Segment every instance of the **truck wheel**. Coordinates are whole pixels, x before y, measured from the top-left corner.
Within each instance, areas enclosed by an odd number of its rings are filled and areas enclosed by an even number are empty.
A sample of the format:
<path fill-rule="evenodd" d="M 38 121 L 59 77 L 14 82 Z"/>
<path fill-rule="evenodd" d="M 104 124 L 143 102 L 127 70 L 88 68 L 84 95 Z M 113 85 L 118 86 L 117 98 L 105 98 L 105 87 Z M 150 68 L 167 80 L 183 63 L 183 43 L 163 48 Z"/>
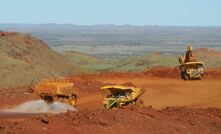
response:
<path fill-rule="evenodd" d="M 112 108 L 117 108 L 121 106 L 122 105 L 120 105 L 117 103 L 115 103 Z"/>
<path fill-rule="evenodd" d="M 42 99 L 48 103 L 52 103 L 53 101 L 53 97 L 51 96 L 42 96 Z"/>
<path fill-rule="evenodd" d="M 68 99 L 69 104 L 73 106 L 77 106 L 76 105 L 77 98 L 76 95 L 71 95 Z"/>
<path fill-rule="evenodd" d="M 107 105 L 105 104 L 104 103 L 104 108 L 107 109 Z"/>
<path fill-rule="evenodd" d="M 72 106 L 76 106 L 76 100 L 71 100 L 70 102 Z"/>
<path fill-rule="evenodd" d="M 190 76 L 186 73 L 184 73 L 184 80 L 190 80 Z"/>
<path fill-rule="evenodd" d="M 136 105 L 137 101 L 137 99 L 133 100 L 131 103 L 134 105 Z"/>
<path fill-rule="evenodd" d="M 180 76 L 181 74 L 181 79 L 183 79 L 184 81 L 185 77 L 185 72 L 181 71 L 181 72 Z"/>

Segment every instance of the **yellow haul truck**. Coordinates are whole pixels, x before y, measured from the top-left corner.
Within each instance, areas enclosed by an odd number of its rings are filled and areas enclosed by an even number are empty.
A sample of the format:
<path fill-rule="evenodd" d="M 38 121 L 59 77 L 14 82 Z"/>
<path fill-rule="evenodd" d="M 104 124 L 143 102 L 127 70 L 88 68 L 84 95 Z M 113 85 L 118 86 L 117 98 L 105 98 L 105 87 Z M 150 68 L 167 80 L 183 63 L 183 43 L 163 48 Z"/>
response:
<path fill-rule="evenodd" d="M 185 56 L 183 55 L 182 55 L 179 57 L 180 69 L 181 78 L 184 80 L 189 80 L 196 79 L 201 80 L 202 77 L 204 73 L 204 63 L 202 62 L 198 62 L 196 58 L 193 53 L 193 50 L 191 45 L 189 45 L 188 44 L 187 49 Z"/>
<path fill-rule="evenodd" d="M 196 79 L 201 80 L 202 77 L 204 72 L 204 67 L 203 69 L 204 63 L 202 62 L 189 62 L 182 64 L 180 67 L 181 73 L 181 77 L 183 80 L 187 80 Z"/>
<path fill-rule="evenodd" d="M 121 86 L 103 86 L 105 87 L 101 87 L 101 90 L 105 92 L 106 96 L 103 102 L 105 109 L 118 108 L 116 107 L 127 105 L 131 103 L 134 104 L 138 104 L 138 99 L 144 92 L 144 90 L 140 88 L 133 87 Z"/>
<path fill-rule="evenodd" d="M 46 80 L 41 82 L 36 85 L 34 90 L 37 95 L 38 95 L 44 100 L 49 103 L 52 103 L 53 101 L 57 101 L 61 102 L 74 106 L 76 105 L 77 97 L 77 96 L 74 92 L 73 86 L 73 82 L 67 81 L 69 80 L 61 79 L 53 79 L 51 80 Z"/>

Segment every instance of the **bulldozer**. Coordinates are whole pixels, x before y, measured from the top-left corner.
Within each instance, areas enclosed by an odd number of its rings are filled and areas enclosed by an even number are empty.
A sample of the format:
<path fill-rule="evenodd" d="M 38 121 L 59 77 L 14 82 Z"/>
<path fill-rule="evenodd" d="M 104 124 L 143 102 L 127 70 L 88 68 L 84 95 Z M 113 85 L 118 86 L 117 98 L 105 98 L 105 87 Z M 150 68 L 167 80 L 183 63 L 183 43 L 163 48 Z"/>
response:
<path fill-rule="evenodd" d="M 116 85 L 112 86 L 105 86 L 101 87 L 101 89 L 104 93 L 105 97 L 103 102 L 104 106 L 105 109 L 109 109 L 116 108 L 130 104 L 138 105 L 142 103 L 142 100 L 138 100 L 143 93 L 145 92 L 144 90 L 140 88 L 133 87 L 121 86 Z"/>
<path fill-rule="evenodd" d="M 186 80 L 191 80 L 196 79 L 201 80 L 203 76 L 204 72 L 204 63 L 199 61 L 197 61 L 197 59 L 194 54 L 193 51 L 192 45 L 191 44 L 187 46 L 187 48 L 185 56 L 183 54 L 179 57 L 179 61 L 180 65 L 179 64 L 181 79 Z"/>
<path fill-rule="evenodd" d="M 68 104 L 74 107 L 76 106 L 77 96 L 73 91 L 74 91 L 73 86 L 74 84 L 68 80 L 66 79 L 51 79 L 49 80 L 44 80 L 35 85 L 34 92 L 42 99 L 48 103 L 53 103 L 51 102 L 57 101 Z"/>

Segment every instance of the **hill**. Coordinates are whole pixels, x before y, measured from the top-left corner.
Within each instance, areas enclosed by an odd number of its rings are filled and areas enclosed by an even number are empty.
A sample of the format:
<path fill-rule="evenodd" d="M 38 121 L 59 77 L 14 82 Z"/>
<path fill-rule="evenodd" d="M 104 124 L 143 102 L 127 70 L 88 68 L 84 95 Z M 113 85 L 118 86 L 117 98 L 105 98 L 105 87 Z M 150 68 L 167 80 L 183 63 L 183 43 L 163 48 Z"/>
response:
<path fill-rule="evenodd" d="M 12 32 L 0 32 L 0 77 L 0 87 L 7 87 L 20 86 L 29 84 L 33 81 L 43 78 L 50 77 L 58 77 L 72 74 L 76 74 L 79 70 L 76 69 L 72 63 L 68 62 L 64 57 L 64 56 L 56 52 L 51 49 L 42 41 L 29 35 L 16 33 Z"/>
<path fill-rule="evenodd" d="M 110 58 L 105 59 L 101 58 L 97 58 L 93 56 L 88 55 L 73 51 L 65 51 L 63 53 L 66 58 L 76 66 L 80 68 L 85 72 L 87 73 L 102 72 L 107 72 L 111 71 L 116 72 L 135 72 L 144 71 L 151 68 L 156 67 L 170 67 L 174 68 L 179 65 L 177 56 L 170 56 L 162 54 L 158 52 L 154 52 L 137 56 L 122 57 L 118 56 L 117 58 L 108 59 Z M 221 53 L 220 51 L 216 51 L 206 48 L 199 48 L 194 51 L 195 54 L 198 60 L 198 61 L 202 61 L 205 63 L 205 67 L 213 68 L 220 67 L 221 67 Z"/>
<path fill-rule="evenodd" d="M 122 58 L 121 57 L 110 59 L 109 58 L 105 59 L 101 58 L 97 58 L 93 56 L 87 55 L 80 53 L 72 51 L 65 51 L 63 53 L 66 58 L 76 66 L 80 68 L 85 72 L 87 73 L 104 72 L 111 72 L 109 71 L 118 72 L 136 72 L 143 71 L 149 68 L 156 67 L 162 67 L 160 66 L 169 67 L 175 67 L 177 63 L 175 62 L 177 61 L 176 57 L 163 55 L 159 53 L 154 53 L 146 54 L 139 56 L 130 57 Z"/>

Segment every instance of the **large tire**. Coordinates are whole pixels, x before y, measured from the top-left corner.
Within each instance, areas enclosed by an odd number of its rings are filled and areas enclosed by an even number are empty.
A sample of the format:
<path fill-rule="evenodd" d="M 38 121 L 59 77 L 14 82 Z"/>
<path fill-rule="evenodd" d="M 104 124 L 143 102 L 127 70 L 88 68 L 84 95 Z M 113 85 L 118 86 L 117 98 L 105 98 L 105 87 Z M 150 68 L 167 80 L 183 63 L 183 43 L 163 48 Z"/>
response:
<path fill-rule="evenodd" d="M 185 72 L 181 71 L 181 72 L 180 76 L 181 74 L 181 79 L 183 79 L 184 81 L 185 77 Z"/>
<path fill-rule="evenodd" d="M 52 103 L 54 99 L 53 98 L 52 96 L 43 96 L 41 97 L 45 102 L 50 103 Z"/>
<path fill-rule="evenodd" d="M 133 100 L 131 103 L 134 105 L 136 105 L 137 101 L 137 99 Z"/>
<path fill-rule="evenodd" d="M 77 97 L 75 95 L 71 95 L 73 96 L 70 96 L 69 100 L 68 100 L 70 105 L 75 106 L 76 106 Z"/>
<path fill-rule="evenodd" d="M 107 105 L 105 104 L 104 103 L 104 108 L 107 109 Z"/>
<path fill-rule="evenodd" d="M 190 80 L 190 78 L 189 74 L 185 73 L 184 74 L 184 80 L 187 81 L 185 80 Z"/>

